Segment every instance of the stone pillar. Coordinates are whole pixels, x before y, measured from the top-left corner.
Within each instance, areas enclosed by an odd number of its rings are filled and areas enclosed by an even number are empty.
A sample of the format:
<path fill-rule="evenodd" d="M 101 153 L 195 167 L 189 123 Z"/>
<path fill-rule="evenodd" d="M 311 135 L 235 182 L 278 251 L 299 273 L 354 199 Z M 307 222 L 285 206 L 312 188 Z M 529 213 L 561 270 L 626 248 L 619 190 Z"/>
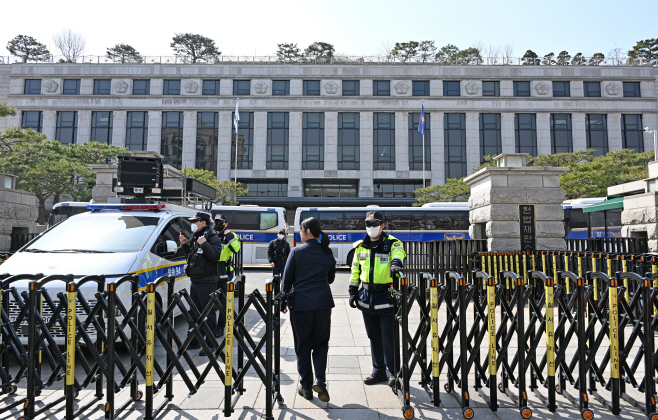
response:
<path fill-rule="evenodd" d="M 33 233 L 40 232 L 36 222 L 38 215 L 38 202 L 34 193 L 7 188 L 0 186 L 0 252 L 6 252 L 10 251 L 11 245 L 11 234 L 14 228 L 20 228 L 22 232 Z"/>
<path fill-rule="evenodd" d="M 361 155 L 360 167 L 359 197 L 374 197 L 373 186 L 373 143 L 373 116 L 372 112 L 360 112 L 360 157 Z M 362 95 L 363 93 L 363 80 L 361 83 Z"/>
<path fill-rule="evenodd" d="M 572 129 L 573 151 L 582 151 L 587 149 L 586 144 L 587 144 L 586 135 L 586 114 L 582 113 L 572 113 Z"/>
<path fill-rule="evenodd" d="M 96 175 L 96 183 L 92 190 L 92 199 L 98 203 L 106 203 L 109 197 L 117 197 L 116 193 L 112 191 L 112 187 L 113 179 L 117 178 L 118 164 L 95 164 L 93 165 L 87 165 Z"/>
<path fill-rule="evenodd" d="M 184 111 L 183 139 L 182 162 L 182 168 L 194 168 L 196 163 L 196 128 L 197 120 L 195 111 Z"/>
<path fill-rule="evenodd" d="M 152 151 L 157 153 L 161 153 L 162 133 L 161 134 L 162 126 L 162 111 L 148 111 L 149 120 L 148 122 L 147 151 Z"/>
<path fill-rule="evenodd" d="M 536 116 L 537 140 L 537 149 L 538 155 L 547 155 L 552 154 L 550 130 L 550 113 L 537 113 Z"/>
<path fill-rule="evenodd" d="M 127 111 L 113 111 L 113 115 L 112 140 L 112 145 L 120 147 L 125 147 L 126 139 Z"/>
<path fill-rule="evenodd" d="M 48 140 L 55 140 L 56 126 L 56 111 L 46 110 L 43 113 L 43 126 L 42 133 L 46 135 Z"/>
<path fill-rule="evenodd" d="M 501 113 L 501 137 L 502 153 L 507 154 L 516 153 L 515 126 L 515 113 Z"/>
<path fill-rule="evenodd" d="M 431 181 L 430 185 L 441 185 L 445 183 L 445 166 L 444 131 L 444 112 L 432 112 L 430 116 L 431 120 Z"/>
<path fill-rule="evenodd" d="M 619 150 L 622 148 L 621 121 L 621 113 L 607 113 L 608 139 L 608 151 Z"/>
<path fill-rule="evenodd" d="M 480 156 L 479 137 L 479 113 L 475 112 L 466 112 L 466 159 L 467 157 L 466 173 L 469 174 L 475 169 L 479 167 L 481 158 Z"/>
<path fill-rule="evenodd" d="M 409 149 L 408 112 L 395 112 L 395 159 L 396 175 L 399 177 L 406 173 L 408 178 L 409 164 Z"/>
<path fill-rule="evenodd" d="M 562 203 L 565 198 L 564 191 L 560 188 L 559 177 L 566 172 L 568 168 L 525 167 L 526 154 L 502 154 L 496 157 L 498 167 L 487 167 L 468 177 L 463 181 L 471 186 L 471 195 L 469 199 L 470 212 L 469 217 L 471 225 L 469 231 L 471 239 L 487 239 L 489 252 L 520 251 L 521 237 L 519 214 L 519 205 L 534 205 L 535 211 L 536 250 L 566 250 L 566 244 L 564 237 L 563 212 Z"/>
<path fill-rule="evenodd" d="M 645 193 L 628 196 L 624 197 L 623 206 L 621 217 L 622 224 L 621 237 L 646 237 L 648 240 L 648 248 L 650 252 L 658 252 L 658 161 L 648 163 L 648 169 L 649 177 L 644 180 L 637 181 L 608 188 L 608 194 L 631 190 L 637 190 L 644 186 Z"/>
<path fill-rule="evenodd" d="M 77 138 L 76 143 L 82 144 L 90 141 L 91 129 L 91 111 L 78 111 L 78 121 Z"/>
<path fill-rule="evenodd" d="M 337 142 L 337 136 L 338 112 L 325 112 L 324 147 L 324 171 L 337 171 L 337 153 L 338 149 Z"/>
<path fill-rule="evenodd" d="M 267 147 L 267 112 L 254 112 L 254 142 L 253 165 L 253 171 L 266 171 Z"/>
<path fill-rule="evenodd" d="M 218 142 L 217 176 L 218 180 L 223 181 L 231 179 L 231 169 L 232 151 L 232 138 L 234 131 L 232 123 L 232 111 L 221 111 L 219 115 Z"/>
<path fill-rule="evenodd" d="M 302 172 L 302 112 L 289 112 L 289 142 L 288 165 L 288 197 L 303 197 Z"/>

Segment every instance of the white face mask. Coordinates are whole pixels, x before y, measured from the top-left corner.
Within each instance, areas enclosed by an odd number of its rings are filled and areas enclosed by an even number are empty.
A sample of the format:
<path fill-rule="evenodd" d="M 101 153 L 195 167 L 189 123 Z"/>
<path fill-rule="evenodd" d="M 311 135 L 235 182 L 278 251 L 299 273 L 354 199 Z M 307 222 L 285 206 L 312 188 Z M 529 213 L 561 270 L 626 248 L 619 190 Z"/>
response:
<path fill-rule="evenodd" d="M 280 240 L 284 239 L 284 235 L 280 234 L 277 235 L 279 240 Z"/>
<path fill-rule="evenodd" d="M 193 233 L 197 231 L 198 229 L 197 224 L 195 223 L 191 225 L 191 232 L 193 232 Z"/>
<path fill-rule="evenodd" d="M 381 226 L 374 226 L 370 227 L 366 227 L 367 235 L 374 239 L 375 238 L 378 236 L 381 230 Z"/>

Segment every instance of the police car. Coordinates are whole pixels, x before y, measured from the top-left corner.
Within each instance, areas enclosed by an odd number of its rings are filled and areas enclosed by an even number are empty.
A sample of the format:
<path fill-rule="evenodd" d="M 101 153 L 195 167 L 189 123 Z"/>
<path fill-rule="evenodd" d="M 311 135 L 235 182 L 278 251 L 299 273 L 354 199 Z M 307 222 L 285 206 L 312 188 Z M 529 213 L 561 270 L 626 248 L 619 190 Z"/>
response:
<path fill-rule="evenodd" d="M 176 277 L 176 291 L 189 287 L 190 281 L 184 272 L 186 257 L 178 245 L 180 231 L 191 239 L 191 223 L 188 219 L 196 213 L 195 209 L 167 204 L 88 204 L 88 212 L 75 215 L 51 228 L 28 243 L 0 266 L 0 272 L 11 275 L 26 274 L 73 274 L 76 280 L 88 275 L 106 275 L 106 285 L 128 274 L 139 274 L 139 289 L 144 289 L 148 283 L 164 275 Z M 93 307 L 96 301 L 96 285 L 88 282 L 79 291 Z M 117 295 L 126 307 L 130 307 L 131 297 L 130 284 L 124 283 L 117 290 Z M 54 282 L 47 285 L 48 294 L 56 301 L 58 293 L 65 290 L 64 282 Z M 16 321 L 21 305 L 9 298 L 9 319 Z M 161 304 L 167 305 L 166 284 L 157 288 L 157 297 Z M 57 342 L 64 344 L 64 330 L 57 328 L 51 332 Z M 20 293 L 27 290 L 29 281 L 19 281 L 11 284 Z M 25 321 L 18 331 L 21 337 L 27 338 L 27 326 Z M 50 309 L 44 306 L 42 315 L 48 322 Z M 78 314 L 84 320 L 84 312 L 78 304 Z"/>

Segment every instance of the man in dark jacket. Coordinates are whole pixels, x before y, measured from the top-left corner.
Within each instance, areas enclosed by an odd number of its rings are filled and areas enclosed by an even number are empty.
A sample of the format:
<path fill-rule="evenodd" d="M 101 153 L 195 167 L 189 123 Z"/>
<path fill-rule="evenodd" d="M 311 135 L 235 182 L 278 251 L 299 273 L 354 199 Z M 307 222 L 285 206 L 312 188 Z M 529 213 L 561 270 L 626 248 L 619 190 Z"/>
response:
<path fill-rule="evenodd" d="M 221 241 L 212 228 L 210 215 L 202 212 L 197 212 L 195 216 L 189 219 L 193 222 L 191 228 L 193 236 L 189 244 L 182 232 L 179 236 L 182 248 L 187 255 L 186 273 L 191 279 L 190 296 L 194 304 L 201 313 L 210 301 L 210 295 L 216 290 L 218 281 L 217 266 L 222 248 Z M 212 311 L 205 321 L 212 332 L 216 330 L 216 317 Z M 195 338 L 189 345 L 188 349 L 196 349 L 202 347 Z M 205 356 L 203 349 L 199 355 Z"/>
<path fill-rule="evenodd" d="M 268 259 L 273 269 L 273 275 L 282 275 L 285 267 L 286 262 L 290 253 L 290 244 L 285 240 L 286 234 L 285 229 L 281 229 L 278 233 L 277 238 L 271 241 L 268 247 Z"/>

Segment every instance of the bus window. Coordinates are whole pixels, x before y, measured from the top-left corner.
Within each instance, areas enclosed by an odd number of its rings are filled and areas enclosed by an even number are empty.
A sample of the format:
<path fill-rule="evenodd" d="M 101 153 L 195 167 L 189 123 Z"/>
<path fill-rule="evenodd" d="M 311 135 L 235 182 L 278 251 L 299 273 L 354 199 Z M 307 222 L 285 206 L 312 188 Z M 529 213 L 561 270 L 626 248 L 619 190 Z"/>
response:
<path fill-rule="evenodd" d="M 621 237 L 621 228 L 622 224 L 621 219 L 621 210 L 607 210 L 606 213 L 606 217 L 607 237 Z"/>
<path fill-rule="evenodd" d="M 436 211 L 432 212 L 426 212 L 424 218 L 422 227 L 419 228 L 422 230 L 464 230 L 468 229 L 468 212 L 457 212 Z"/>
<path fill-rule="evenodd" d="M 275 212 L 260 212 L 260 230 L 267 230 L 278 226 L 278 214 Z"/>
<path fill-rule="evenodd" d="M 410 217 L 407 211 L 406 214 L 400 212 L 394 211 L 388 211 L 384 212 L 386 228 L 388 230 L 409 230 L 410 224 Z"/>
<path fill-rule="evenodd" d="M 345 220 L 345 230 L 356 230 L 365 231 L 365 212 L 344 212 Z"/>
<path fill-rule="evenodd" d="M 341 230 L 343 227 L 343 212 L 319 212 L 319 218 L 322 230 Z"/>
<path fill-rule="evenodd" d="M 300 213 L 300 217 L 299 221 L 300 225 L 302 221 L 308 218 L 314 217 L 315 218 L 319 218 L 319 212 L 315 211 L 304 211 Z"/>
<path fill-rule="evenodd" d="M 590 227 L 591 231 L 590 236 L 594 238 L 599 237 L 605 237 L 605 221 L 604 212 L 589 212 L 590 223 Z"/>
<path fill-rule="evenodd" d="M 256 230 L 260 230 L 261 223 L 260 222 L 260 212 L 254 211 L 244 211 L 240 212 L 234 212 L 233 217 L 228 219 L 229 227 L 233 229 Z"/>

